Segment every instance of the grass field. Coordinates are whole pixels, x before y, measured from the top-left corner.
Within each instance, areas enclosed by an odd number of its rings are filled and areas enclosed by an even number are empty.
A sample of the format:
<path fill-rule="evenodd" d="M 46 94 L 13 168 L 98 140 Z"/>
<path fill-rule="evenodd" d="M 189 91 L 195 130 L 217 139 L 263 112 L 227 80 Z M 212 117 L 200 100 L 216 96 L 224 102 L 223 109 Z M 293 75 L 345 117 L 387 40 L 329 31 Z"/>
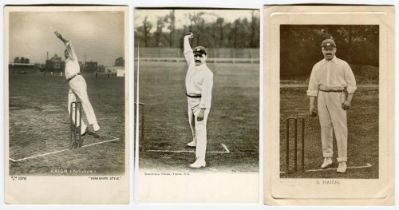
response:
<path fill-rule="evenodd" d="M 259 64 L 207 64 L 214 74 L 212 106 L 207 125 L 208 131 L 208 143 L 207 152 L 225 151 L 220 144 L 224 144 L 230 152 L 222 154 L 208 153 L 206 159 L 209 167 L 200 170 L 207 171 L 254 172 L 258 171 L 259 141 Z M 146 62 L 140 64 L 140 98 L 140 102 L 145 104 L 144 109 L 145 122 L 144 131 L 145 136 L 143 141 L 140 141 L 139 147 L 140 167 L 150 169 L 187 170 L 189 164 L 193 162 L 195 158 L 194 153 L 151 152 L 151 150 L 188 151 L 185 145 L 192 139 L 187 117 L 187 100 L 185 94 L 185 75 L 188 67 L 182 63 L 164 63 Z"/>
<path fill-rule="evenodd" d="M 96 175 L 120 174 L 124 172 L 125 131 L 124 104 L 124 78 L 95 78 L 91 75 L 85 75 L 90 99 L 101 127 L 100 138 L 96 139 L 88 135 L 83 137 L 85 145 L 111 139 L 115 137 L 120 139 L 116 141 L 67 151 L 17 162 L 9 161 L 10 167 L 10 175 L 89 175 Z M 45 77 L 40 73 L 20 75 L 10 74 L 9 80 L 9 158 L 16 160 L 31 156 L 67 149 L 70 145 L 70 124 L 67 106 L 68 85 L 64 77 Z M 72 173 L 61 173 L 67 169 Z"/>
<path fill-rule="evenodd" d="M 348 167 L 355 166 L 363 166 L 369 163 L 372 167 L 360 169 L 348 169 L 346 174 L 339 174 L 334 170 L 314 172 L 307 172 L 305 173 L 299 172 L 288 174 L 282 174 L 281 177 L 312 178 L 358 178 L 365 179 L 378 178 L 378 163 L 379 159 L 378 146 L 378 113 L 379 109 L 378 100 L 378 88 L 359 85 L 357 92 L 356 92 L 352 103 L 352 107 L 348 112 Z M 287 117 L 296 115 L 296 113 L 304 113 L 308 112 L 308 98 L 306 94 L 307 87 L 282 87 L 280 90 L 280 98 L 281 96 L 280 107 L 281 112 L 280 119 L 280 171 L 286 171 L 285 157 L 286 153 L 286 127 L 285 120 Z M 322 163 L 322 156 L 320 134 L 320 126 L 318 118 L 306 117 L 305 140 L 305 170 L 312 169 L 318 169 Z M 337 167 L 336 159 L 336 143 L 334 137 L 334 167 Z M 294 165 L 293 156 L 293 139 L 291 142 L 291 159 L 290 166 Z M 294 130 L 289 130 L 292 134 Z M 300 158 L 299 152 L 298 159 Z"/>

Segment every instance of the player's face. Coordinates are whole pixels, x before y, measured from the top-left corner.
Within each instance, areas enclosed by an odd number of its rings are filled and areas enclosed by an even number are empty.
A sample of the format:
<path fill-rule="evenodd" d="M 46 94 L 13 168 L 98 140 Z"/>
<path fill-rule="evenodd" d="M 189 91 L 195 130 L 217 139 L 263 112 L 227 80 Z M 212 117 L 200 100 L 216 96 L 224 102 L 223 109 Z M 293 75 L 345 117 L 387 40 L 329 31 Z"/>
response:
<path fill-rule="evenodd" d="M 194 59 L 196 67 L 197 66 L 204 64 L 206 62 L 207 56 L 204 54 L 194 54 Z"/>
<path fill-rule="evenodd" d="M 324 56 L 324 57 L 326 60 L 330 60 L 334 58 L 336 52 L 336 48 L 334 47 L 322 47 L 322 52 Z"/>

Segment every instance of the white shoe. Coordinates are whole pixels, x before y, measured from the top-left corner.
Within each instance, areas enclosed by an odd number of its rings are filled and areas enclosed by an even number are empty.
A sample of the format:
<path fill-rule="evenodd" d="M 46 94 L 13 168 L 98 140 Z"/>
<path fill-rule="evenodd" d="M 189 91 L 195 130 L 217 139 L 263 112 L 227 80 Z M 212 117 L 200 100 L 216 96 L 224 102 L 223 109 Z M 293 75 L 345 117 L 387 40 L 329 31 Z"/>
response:
<path fill-rule="evenodd" d="M 100 126 L 98 124 L 94 124 L 93 127 L 94 132 L 98 131 L 99 129 L 100 131 Z"/>
<path fill-rule="evenodd" d="M 339 162 L 339 167 L 338 165 L 337 172 L 340 173 L 345 173 L 347 168 L 347 166 L 346 162 Z"/>
<path fill-rule="evenodd" d="M 188 143 L 187 142 L 187 146 L 192 147 L 196 147 L 196 141 L 194 140 L 192 141 Z"/>
<path fill-rule="evenodd" d="M 321 166 L 321 169 L 324 169 L 331 166 L 332 164 L 332 158 L 324 158 L 324 160 Z"/>
<path fill-rule="evenodd" d="M 80 132 L 81 135 L 85 135 L 87 130 L 87 125 L 86 124 L 82 124 L 82 126 Z"/>
<path fill-rule="evenodd" d="M 195 162 L 189 165 L 190 168 L 199 168 L 206 167 L 206 163 L 205 160 L 201 160 L 197 159 Z"/>

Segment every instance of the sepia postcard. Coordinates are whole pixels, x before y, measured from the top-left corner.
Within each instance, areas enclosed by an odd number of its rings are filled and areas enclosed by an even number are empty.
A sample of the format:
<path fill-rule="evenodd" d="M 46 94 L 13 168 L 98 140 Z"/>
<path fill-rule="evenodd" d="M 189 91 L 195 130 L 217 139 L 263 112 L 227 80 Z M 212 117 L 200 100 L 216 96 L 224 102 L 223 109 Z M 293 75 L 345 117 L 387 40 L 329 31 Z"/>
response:
<path fill-rule="evenodd" d="M 264 114 L 264 173 L 265 204 L 270 205 L 393 205 L 394 201 L 394 33 L 394 6 L 302 6 L 264 6 L 264 92 L 263 97 L 265 109 Z"/>
<path fill-rule="evenodd" d="M 174 8 L 136 8 L 134 12 L 135 34 L 135 65 L 136 83 L 138 90 L 135 101 L 138 148 L 136 148 L 138 161 L 138 196 L 140 202 L 180 202 L 189 203 L 212 202 L 251 203 L 258 202 L 259 192 L 259 60 L 260 17 L 259 10 L 250 9 Z"/>
<path fill-rule="evenodd" d="M 128 64 L 125 60 L 127 56 L 128 24 L 128 6 L 5 6 L 5 62 L 4 67 L 5 125 L 5 203 L 10 204 L 125 204 L 129 202 L 129 182 L 128 99 Z"/>

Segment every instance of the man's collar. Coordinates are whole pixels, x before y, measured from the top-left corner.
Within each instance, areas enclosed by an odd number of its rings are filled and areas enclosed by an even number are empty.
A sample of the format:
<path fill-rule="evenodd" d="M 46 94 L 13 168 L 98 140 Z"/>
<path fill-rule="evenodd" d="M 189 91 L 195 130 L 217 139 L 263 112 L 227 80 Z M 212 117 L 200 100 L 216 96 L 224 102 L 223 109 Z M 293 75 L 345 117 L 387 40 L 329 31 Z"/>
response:
<path fill-rule="evenodd" d="M 325 64 L 326 62 L 330 62 L 337 63 L 337 57 L 335 56 L 330 60 L 328 60 L 324 59 Z"/>
<path fill-rule="evenodd" d="M 194 65 L 198 68 L 200 68 L 208 66 L 206 64 L 206 62 L 202 63 L 203 64 L 196 66 L 198 65 Z"/>

